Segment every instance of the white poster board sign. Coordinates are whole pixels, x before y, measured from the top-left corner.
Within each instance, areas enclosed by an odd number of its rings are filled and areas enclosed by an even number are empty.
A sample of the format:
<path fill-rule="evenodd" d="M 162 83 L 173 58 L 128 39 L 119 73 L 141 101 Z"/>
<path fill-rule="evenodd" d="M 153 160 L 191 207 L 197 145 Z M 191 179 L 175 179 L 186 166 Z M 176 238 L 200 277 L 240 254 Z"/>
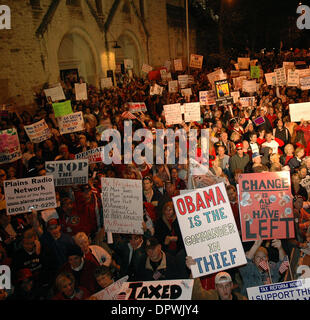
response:
<path fill-rule="evenodd" d="M 124 59 L 124 66 L 126 70 L 130 70 L 133 69 L 133 60 L 131 59 Z"/>
<path fill-rule="evenodd" d="M 65 100 L 66 98 L 63 89 L 59 83 L 57 86 L 51 88 L 45 89 L 44 88 L 44 92 L 46 96 L 46 97 L 50 97 L 53 103 L 54 102 L 61 100 Z"/>
<path fill-rule="evenodd" d="M 75 93 L 76 99 L 77 101 L 82 100 L 86 100 L 88 99 L 87 92 L 87 84 L 85 83 L 75 83 Z"/>
<path fill-rule="evenodd" d="M 88 159 L 81 159 L 79 160 L 69 160 L 47 161 L 45 163 L 45 168 L 48 175 L 53 175 L 54 179 L 55 186 L 64 186 L 78 184 L 76 185 L 83 184 L 88 184 Z"/>
<path fill-rule="evenodd" d="M 53 176 L 49 176 L 47 175 L 21 179 L 9 180 L 4 181 L 4 189 L 6 202 L 7 212 L 8 215 L 12 215 L 31 211 L 31 206 L 36 210 L 44 210 L 50 208 L 56 208 L 57 204 L 55 194 L 55 189 Z"/>
<path fill-rule="evenodd" d="M 182 59 L 174 59 L 174 67 L 175 71 L 181 71 L 183 70 Z"/>
<path fill-rule="evenodd" d="M 299 86 L 299 75 L 297 70 L 288 70 L 287 86 L 293 86 L 291 87 L 297 86 L 295 87 Z"/>
<path fill-rule="evenodd" d="M 215 90 L 215 83 L 214 83 L 215 81 L 224 80 L 226 79 L 226 77 L 222 69 L 217 69 L 217 70 L 213 72 L 208 74 L 207 77 L 212 86 L 212 89 Z"/>
<path fill-rule="evenodd" d="M 57 117 L 57 120 L 60 134 L 65 134 L 73 132 L 83 131 L 85 129 L 84 126 L 84 120 L 82 111 L 81 111 L 59 117 Z"/>
<path fill-rule="evenodd" d="M 310 76 L 308 77 L 306 77 L 300 78 L 300 89 L 303 90 L 309 90 L 310 88 Z"/>
<path fill-rule="evenodd" d="M 143 234 L 142 221 L 143 223 L 143 214 L 142 181 L 133 179 L 102 178 L 101 177 L 103 212 L 105 230 L 114 233 L 139 234 Z"/>
<path fill-rule="evenodd" d="M 203 57 L 202 55 L 192 54 L 191 53 L 190 60 L 190 68 L 196 68 L 201 69 L 202 67 L 203 61 Z"/>
<path fill-rule="evenodd" d="M 242 90 L 243 92 L 247 92 L 252 93 L 257 91 L 257 84 L 256 80 L 243 80 L 242 85 Z"/>
<path fill-rule="evenodd" d="M 188 75 L 178 75 L 178 82 L 181 89 L 186 88 L 189 83 Z"/>
<path fill-rule="evenodd" d="M 164 280 L 158 281 L 124 282 L 117 300 L 191 300 L 194 280 L 192 279 L 186 279 L 182 280 Z M 153 293 L 156 292 L 156 294 Z M 122 296 L 122 298 L 119 297 Z"/>
<path fill-rule="evenodd" d="M 32 143 L 39 143 L 48 139 L 53 136 L 48 126 L 45 121 L 45 119 L 43 119 L 39 121 L 30 125 L 25 125 L 24 128 L 28 136 Z"/>
<path fill-rule="evenodd" d="M 155 83 L 150 89 L 150 95 L 162 95 L 163 89 L 164 88 Z"/>
<path fill-rule="evenodd" d="M 236 224 L 228 197 L 226 191 L 225 184 L 223 182 L 204 188 L 193 190 L 192 192 L 172 198 L 175 210 L 182 234 L 187 256 L 191 256 L 197 263 L 191 267 L 193 277 L 195 278 L 233 268 L 247 263 L 245 255 Z"/>
<path fill-rule="evenodd" d="M 142 72 L 149 74 L 148 73 L 153 70 L 153 67 L 147 64 L 143 64 L 142 66 L 142 70 L 141 68 Z"/>
<path fill-rule="evenodd" d="M 283 67 L 281 68 L 274 69 L 274 73 L 275 71 L 277 85 L 281 86 L 285 86 L 287 81 L 286 80 L 286 73 L 284 68 Z"/>
<path fill-rule="evenodd" d="M 183 120 L 182 118 L 181 105 L 180 103 L 175 103 L 177 104 L 163 105 L 165 117 L 166 123 L 168 125 L 181 124 Z"/>
<path fill-rule="evenodd" d="M 190 88 L 184 88 L 186 89 L 181 89 L 181 92 L 182 96 L 191 96 L 192 94 L 192 89 Z"/>
<path fill-rule="evenodd" d="M 241 97 L 239 100 L 240 103 L 242 107 L 253 107 L 255 104 L 255 97 L 253 96 L 251 97 Z"/>
<path fill-rule="evenodd" d="M 298 122 L 302 120 L 302 119 L 306 121 L 310 121 L 310 102 L 303 102 L 305 103 L 301 103 L 289 104 L 289 107 L 291 122 Z"/>
<path fill-rule="evenodd" d="M 265 73 L 265 77 L 267 85 L 270 86 L 275 86 L 276 84 L 276 76 L 275 72 L 270 72 L 272 73 Z"/>
<path fill-rule="evenodd" d="M 127 276 L 125 276 L 120 279 L 116 281 L 106 288 L 92 295 L 92 296 L 97 298 L 97 300 L 116 300 L 119 293 L 122 287 L 124 282 L 128 282 L 127 281 L 129 277 Z"/>
<path fill-rule="evenodd" d="M 105 78 L 101 78 L 101 87 L 102 89 L 106 88 L 110 88 L 114 86 L 113 85 L 112 78 L 111 77 L 107 77 Z"/>
<path fill-rule="evenodd" d="M 201 120 L 200 102 L 194 102 L 192 103 L 185 103 L 184 106 L 184 121 L 187 122 L 200 122 Z"/>
<path fill-rule="evenodd" d="M 169 81 L 168 84 L 168 89 L 169 93 L 177 93 L 178 91 L 178 80 L 171 80 L 173 81 Z"/>
<path fill-rule="evenodd" d="M 297 73 L 298 71 L 299 77 L 300 78 L 306 77 L 310 76 L 310 68 L 305 68 L 307 69 L 296 69 Z"/>
<path fill-rule="evenodd" d="M 200 104 L 203 105 L 215 105 L 216 103 L 216 95 L 215 91 L 211 90 L 207 90 L 209 91 L 201 91 L 199 92 L 199 96 Z"/>

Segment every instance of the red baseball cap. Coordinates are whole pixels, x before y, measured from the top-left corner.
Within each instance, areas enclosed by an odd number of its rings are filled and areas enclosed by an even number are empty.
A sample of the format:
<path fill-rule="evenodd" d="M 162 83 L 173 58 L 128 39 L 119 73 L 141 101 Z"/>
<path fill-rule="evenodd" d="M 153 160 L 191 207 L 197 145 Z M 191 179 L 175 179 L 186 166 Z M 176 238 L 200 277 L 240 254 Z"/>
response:
<path fill-rule="evenodd" d="M 243 144 L 241 143 L 237 143 L 236 145 L 236 149 L 241 148 L 243 148 Z"/>

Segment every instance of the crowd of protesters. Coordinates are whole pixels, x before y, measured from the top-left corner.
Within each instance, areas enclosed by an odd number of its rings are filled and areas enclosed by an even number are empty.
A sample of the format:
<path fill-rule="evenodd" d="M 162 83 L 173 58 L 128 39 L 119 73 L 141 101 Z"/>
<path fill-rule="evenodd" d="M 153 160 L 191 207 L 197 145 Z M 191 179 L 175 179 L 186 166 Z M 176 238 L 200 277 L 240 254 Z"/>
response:
<path fill-rule="evenodd" d="M 171 198 L 188 188 L 188 165 L 178 164 L 110 164 L 96 163 L 89 166 L 89 184 L 55 188 L 58 205 L 56 209 L 57 216 L 47 221 L 43 219 L 40 211 L 33 211 L 25 214 L 7 215 L 3 184 L 5 180 L 46 175 L 45 162 L 74 159 L 76 154 L 104 145 L 96 127 L 109 121 L 110 127 L 122 132 L 124 128 L 124 114 L 127 102 L 145 102 L 148 111 L 136 114 L 137 119 L 133 119 L 133 131 L 140 128 L 157 129 L 185 127 L 183 128 L 210 129 L 209 149 L 210 153 L 209 168 L 213 175 L 224 178 L 227 191 L 238 229 L 241 235 L 237 190 L 238 176 L 243 173 L 273 172 L 286 170 L 291 172 L 291 190 L 294 197 L 295 239 L 289 239 L 248 242 L 243 243 L 247 259 L 247 265 L 216 274 L 195 279 L 192 299 L 247 299 L 246 288 L 285 280 L 279 269 L 285 255 L 289 256 L 293 248 L 303 248 L 308 247 L 310 218 L 308 199 L 309 188 L 305 182 L 310 174 L 310 121 L 290 122 L 289 103 L 309 102 L 309 90 L 301 90 L 297 87 L 287 87 L 267 86 L 264 76 L 257 80 L 260 84 L 258 91 L 254 93 L 256 99 L 254 107 L 244 108 L 238 103 L 221 107 L 201 105 L 201 121 L 179 125 L 167 126 L 163 112 L 163 105 L 199 101 L 199 91 L 213 90 L 207 75 L 215 69 L 205 65 L 201 70 L 191 69 L 193 80 L 190 85 L 193 95 L 184 98 L 180 93 L 168 93 L 167 81 L 118 74 L 113 88 L 98 89 L 88 85 L 88 100 L 76 101 L 74 91 L 74 79 L 65 79 L 62 84 L 66 98 L 71 100 L 73 111 L 83 111 L 85 131 L 61 135 L 54 114 L 51 101 L 46 98 L 43 89 L 36 94 L 36 112 L 12 112 L 0 121 L 0 130 L 16 127 L 22 151 L 22 158 L 12 163 L 2 164 L 0 170 L 0 265 L 7 265 L 11 268 L 12 290 L 1 290 L 0 299 L 15 300 L 33 300 L 37 299 L 72 300 L 94 299 L 92 295 L 128 274 L 129 281 L 142 280 L 148 281 L 157 280 L 187 279 L 191 277 L 190 267 L 194 260 L 187 257 L 180 229 Z M 100 177 L 139 179 L 143 182 L 144 234 L 113 234 L 113 243 L 108 242 L 102 211 L 105 205 L 100 198 Z M 309 66 L 310 56 L 306 49 L 279 53 L 260 53 L 251 55 L 266 73 L 282 66 L 283 61 L 303 61 Z M 23 127 L 41 120 L 45 118 L 53 137 L 38 144 L 32 144 Z M 230 73 L 236 61 L 221 67 L 227 75 L 233 92 L 233 83 Z M 155 82 L 164 88 L 162 95 L 150 95 L 150 88 Z M 253 120 L 261 115 L 265 121 L 260 125 L 256 125 Z M 269 272 L 261 266 L 261 261 L 267 261 L 270 266 Z M 173 79 L 186 72 L 172 72 Z M 240 97 L 251 95 L 240 91 Z"/>

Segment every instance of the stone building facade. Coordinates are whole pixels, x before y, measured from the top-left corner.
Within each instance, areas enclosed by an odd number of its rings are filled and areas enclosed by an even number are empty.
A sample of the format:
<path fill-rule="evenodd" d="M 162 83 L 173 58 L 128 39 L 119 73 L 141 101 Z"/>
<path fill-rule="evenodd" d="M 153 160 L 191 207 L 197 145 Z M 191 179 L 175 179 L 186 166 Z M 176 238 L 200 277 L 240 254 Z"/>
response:
<path fill-rule="evenodd" d="M 184 0 L 13 0 L 6 0 L 5 4 L 9 6 L 11 11 L 11 29 L 0 30 L 0 67 L 1 71 L 0 82 L 0 103 L 6 103 L 12 101 L 20 106 L 32 104 L 34 89 L 45 85 L 59 82 L 61 73 L 71 69 L 76 69 L 86 82 L 99 87 L 100 78 L 107 76 L 107 70 L 115 71 L 116 65 L 122 63 L 124 59 L 132 59 L 134 64 L 134 72 L 139 75 L 143 63 L 156 67 L 162 66 L 167 60 L 183 57 L 186 62 L 186 33 Z M 190 52 L 195 54 L 195 29 L 190 20 Z M 115 49 L 115 43 L 120 47 Z"/>

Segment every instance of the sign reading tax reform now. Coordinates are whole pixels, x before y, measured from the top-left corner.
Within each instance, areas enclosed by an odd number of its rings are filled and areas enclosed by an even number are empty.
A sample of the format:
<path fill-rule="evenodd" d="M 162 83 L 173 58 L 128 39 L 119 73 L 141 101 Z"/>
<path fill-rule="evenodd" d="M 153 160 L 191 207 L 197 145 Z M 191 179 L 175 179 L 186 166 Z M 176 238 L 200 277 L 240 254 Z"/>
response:
<path fill-rule="evenodd" d="M 264 240 L 271 239 L 282 239 L 294 237 L 294 217 L 293 213 L 290 177 L 290 173 L 285 170 L 280 172 L 254 173 L 244 174 L 240 175 L 239 182 L 239 202 L 242 237 L 242 241 L 254 241 L 260 238 Z"/>

